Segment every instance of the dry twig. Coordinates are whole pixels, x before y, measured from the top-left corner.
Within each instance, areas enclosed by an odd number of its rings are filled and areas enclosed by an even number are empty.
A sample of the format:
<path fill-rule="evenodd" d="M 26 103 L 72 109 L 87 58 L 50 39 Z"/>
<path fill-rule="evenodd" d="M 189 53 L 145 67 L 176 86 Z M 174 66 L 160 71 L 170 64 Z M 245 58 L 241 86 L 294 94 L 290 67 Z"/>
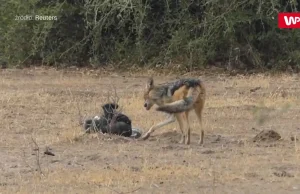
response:
<path fill-rule="evenodd" d="M 44 175 L 41 168 L 40 159 L 40 149 L 36 141 L 32 136 L 31 139 L 35 146 L 35 149 L 34 149 L 36 152 L 36 163 L 39 173 L 44 176 Z"/>

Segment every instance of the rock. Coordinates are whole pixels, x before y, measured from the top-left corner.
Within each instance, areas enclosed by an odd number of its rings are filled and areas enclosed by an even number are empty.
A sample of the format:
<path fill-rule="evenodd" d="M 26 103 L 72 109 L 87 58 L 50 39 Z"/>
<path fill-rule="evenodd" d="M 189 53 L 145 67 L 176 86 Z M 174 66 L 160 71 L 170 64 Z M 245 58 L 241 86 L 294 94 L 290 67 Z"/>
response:
<path fill-rule="evenodd" d="M 262 88 L 260 87 L 256 87 L 251 89 L 250 88 L 250 92 L 254 92 Z"/>
<path fill-rule="evenodd" d="M 273 174 L 278 177 L 293 177 L 295 176 L 285 171 L 277 171 L 279 172 L 274 172 Z"/>
<path fill-rule="evenodd" d="M 291 137 L 291 141 L 298 141 L 298 138 L 295 136 L 296 137 L 292 136 Z"/>
<path fill-rule="evenodd" d="M 264 130 L 262 131 L 253 138 L 253 142 L 257 142 L 266 141 L 268 142 L 273 141 L 277 141 L 281 139 L 281 138 L 280 134 L 273 130 Z"/>
<path fill-rule="evenodd" d="M 206 150 L 201 153 L 203 154 L 211 154 L 215 153 L 215 151 L 211 150 Z"/>
<path fill-rule="evenodd" d="M 52 149 L 48 147 L 46 147 L 44 153 L 46 155 L 55 156 L 55 154 L 51 151 Z"/>

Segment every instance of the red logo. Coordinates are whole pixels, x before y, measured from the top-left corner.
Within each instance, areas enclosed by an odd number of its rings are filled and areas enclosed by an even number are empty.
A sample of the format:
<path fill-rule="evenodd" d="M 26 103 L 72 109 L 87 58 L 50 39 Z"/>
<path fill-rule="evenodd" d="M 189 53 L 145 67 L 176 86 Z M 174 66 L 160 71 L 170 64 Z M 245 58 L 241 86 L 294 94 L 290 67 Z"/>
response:
<path fill-rule="evenodd" d="M 300 28 L 300 12 L 286 13 L 288 12 L 283 12 L 278 14 L 278 27 L 281 28 Z"/>

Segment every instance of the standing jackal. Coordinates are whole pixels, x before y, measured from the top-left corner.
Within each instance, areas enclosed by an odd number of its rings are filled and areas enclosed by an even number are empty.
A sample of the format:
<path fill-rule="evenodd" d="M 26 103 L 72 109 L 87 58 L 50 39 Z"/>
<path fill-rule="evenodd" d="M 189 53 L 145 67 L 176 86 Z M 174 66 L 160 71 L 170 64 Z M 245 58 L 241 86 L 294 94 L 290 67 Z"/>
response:
<path fill-rule="evenodd" d="M 201 80 L 197 79 L 182 79 L 172 82 L 159 85 L 154 85 L 154 80 L 150 77 L 146 85 L 144 96 L 144 107 L 149 111 L 154 104 L 158 106 L 155 110 L 164 112 L 168 114 L 168 118 L 164 121 L 153 126 L 143 135 L 142 139 L 146 140 L 151 136 L 149 135 L 157 129 L 174 122 L 175 118 L 178 122 L 182 135 L 181 139 L 179 143 L 190 144 L 190 135 L 189 112 L 194 109 L 200 123 L 201 129 L 199 144 L 203 144 L 204 134 L 202 123 L 202 111 L 205 103 L 205 99 L 206 93 L 205 87 Z"/>

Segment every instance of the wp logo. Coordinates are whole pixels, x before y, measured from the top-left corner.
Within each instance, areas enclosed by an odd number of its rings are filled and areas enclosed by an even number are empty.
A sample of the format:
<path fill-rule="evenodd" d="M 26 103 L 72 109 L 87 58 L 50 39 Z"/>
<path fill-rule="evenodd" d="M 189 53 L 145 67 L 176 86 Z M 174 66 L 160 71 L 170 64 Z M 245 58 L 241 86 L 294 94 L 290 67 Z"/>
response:
<path fill-rule="evenodd" d="M 279 13 L 278 16 L 278 27 L 281 28 L 300 28 L 300 12 L 298 13 L 299 12 L 295 12 L 293 13 Z"/>

